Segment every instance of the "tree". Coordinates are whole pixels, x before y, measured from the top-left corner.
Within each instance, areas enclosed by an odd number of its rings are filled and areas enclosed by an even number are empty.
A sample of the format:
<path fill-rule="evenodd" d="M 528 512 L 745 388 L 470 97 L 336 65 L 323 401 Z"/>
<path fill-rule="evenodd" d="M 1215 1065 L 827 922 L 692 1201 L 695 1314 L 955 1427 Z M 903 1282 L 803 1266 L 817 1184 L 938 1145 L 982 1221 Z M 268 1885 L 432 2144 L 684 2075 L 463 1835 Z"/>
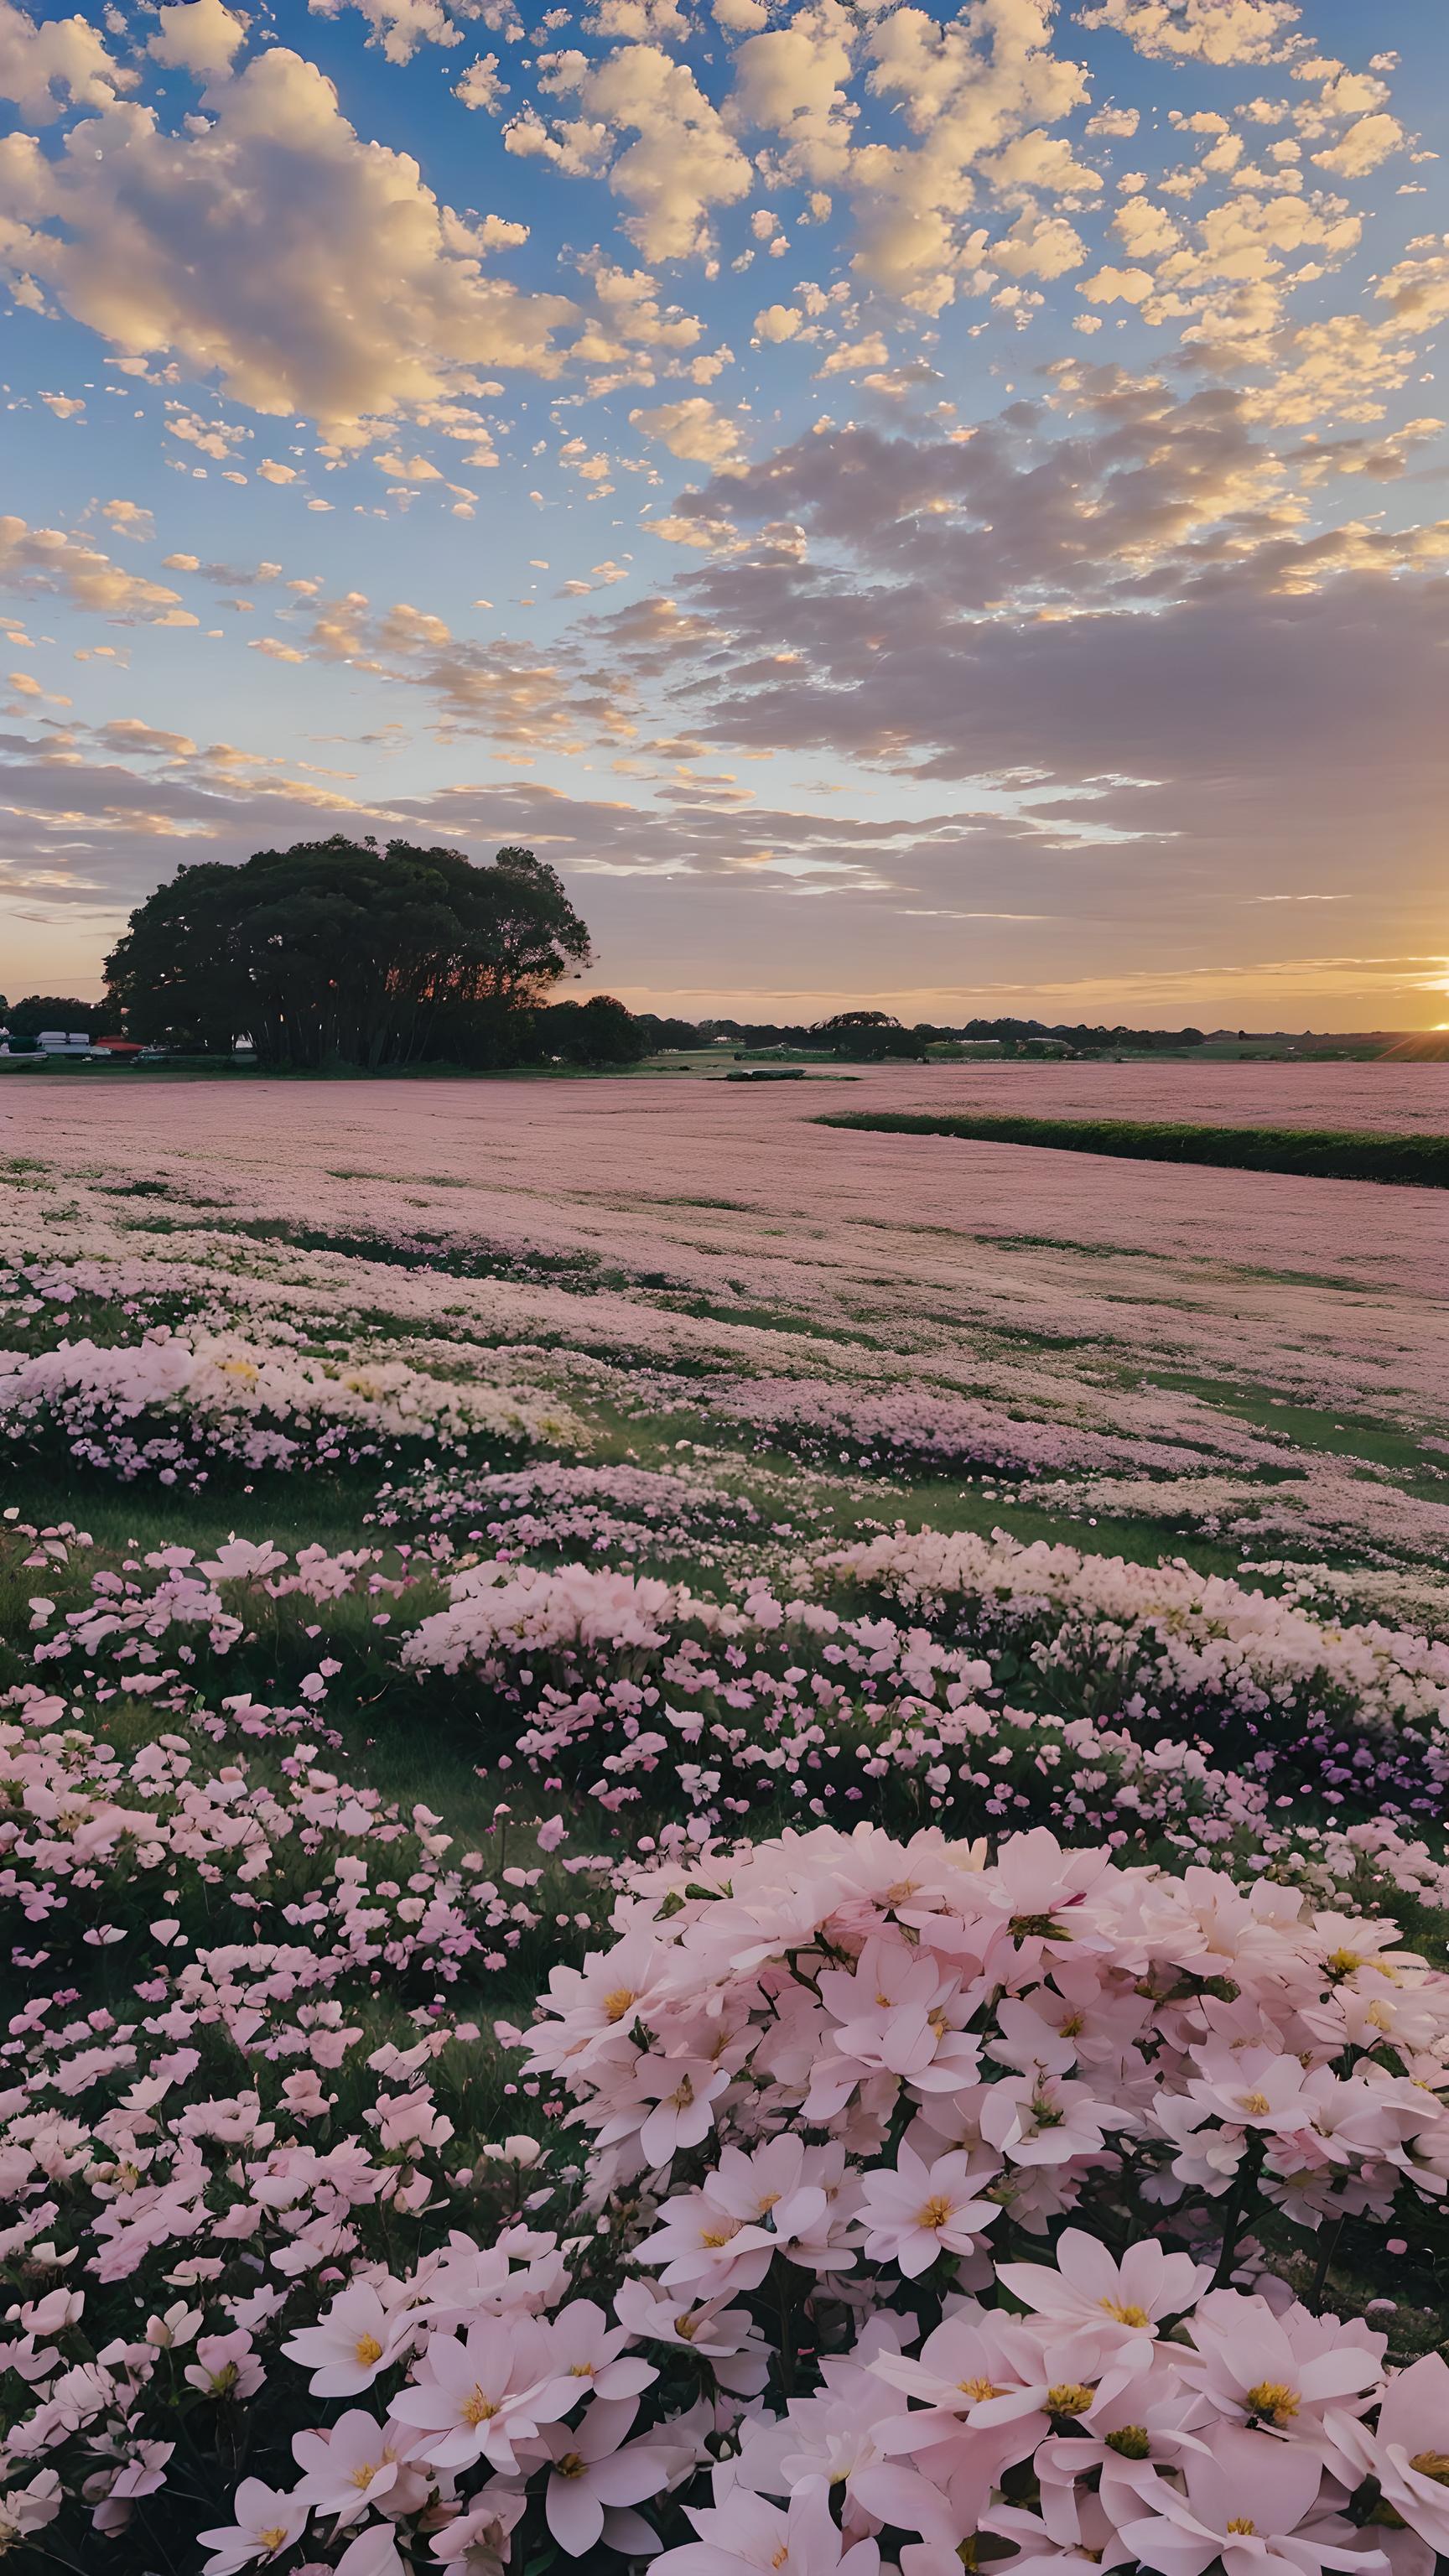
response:
<path fill-rule="evenodd" d="M 810 1035 L 828 1040 L 836 1054 L 873 1061 L 891 1058 L 920 1059 L 925 1053 L 925 1039 L 919 1032 L 905 1030 L 898 1020 L 882 1011 L 859 1009 L 836 1014 L 813 1027 Z"/>
<path fill-rule="evenodd" d="M 504 848 L 491 865 L 476 866 L 458 851 L 391 842 L 385 851 L 336 837 L 258 853 L 238 868 L 212 863 L 184 867 L 140 907 L 107 963 L 108 981 L 134 1036 L 224 1052 L 247 1036 L 264 1062 L 306 1068 L 338 1061 L 371 1069 L 433 1057 L 508 1062 L 507 1039 L 525 1033 L 528 1015 L 565 972 L 590 962 L 590 939 L 555 870 L 524 849 Z"/>
<path fill-rule="evenodd" d="M 650 1051 L 650 1041 L 624 1005 L 611 996 L 593 995 L 583 1004 L 571 1000 L 554 1005 L 538 1023 L 538 1038 L 544 1054 L 561 1056 L 564 1061 L 589 1066 L 636 1063 Z"/>
<path fill-rule="evenodd" d="M 702 1029 L 685 1020 L 645 1012 L 634 1015 L 635 1024 L 645 1038 L 648 1052 L 679 1051 L 696 1051 L 710 1043 Z"/>
<path fill-rule="evenodd" d="M 76 998 L 33 995 L 21 998 L 9 1011 L 8 1024 L 11 1037 L 34 1037 L 44 1030 L 89 1032 L 99 1013 L 97 1004 Z M 0 1004 L 0 1016 L 4 1011 L 5 1005 Z"/>

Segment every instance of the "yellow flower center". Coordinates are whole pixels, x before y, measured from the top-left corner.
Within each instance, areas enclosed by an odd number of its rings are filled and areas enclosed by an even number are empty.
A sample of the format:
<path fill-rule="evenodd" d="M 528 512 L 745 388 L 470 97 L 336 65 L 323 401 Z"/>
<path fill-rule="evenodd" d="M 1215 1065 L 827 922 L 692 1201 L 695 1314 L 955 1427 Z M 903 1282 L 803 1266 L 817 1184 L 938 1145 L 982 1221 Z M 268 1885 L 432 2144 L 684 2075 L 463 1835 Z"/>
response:
<path fill-rule="evenodd" d="M 1240 2106 L 1244 2112 L 1252 2116 L 1265 2116 L 1271 2112 L 1271 2104 L 1268 2097 L 1260 2091 L 1256 2090 L 1240 2097 Z"/>
<path fill-rule="evenodd" d="M 715 2229 L 703 2231 L 700 2240 L 702 2247 L 712 2249 L 721 2248 L 729 2243 L 738 2231 L 738 2223 L 730 2223 Z"/>
<path fill-rule="evenodd" d="M 1247 2391 L 1247 2405 L 1252 2412 L 1280 2425 L 1290 2422 L 1298 2415 L 1300 2402 L 1297 2392 L 1283 2383 L 1262 2382 Z"/>
<path fill-rule="evenodd" d="M 365 2492 L 370 2486 L 380 2463 L 364 2462 L 359 2464 L 350 2473 L 350 2483 L 361 2492 Z"/>
<path fill-rule="evenodd" d="M 1061 2384 L 1049 2389 L 1046 2398 L 1047 2409 L 1053 2415 L 1065 2417 L 1077 2417 L 1087 2412 L 1093 2403 L 1095 2393 L 1090 2387 L 1080 2384 Z"/>
<path fill-rule="evenodd" d="M 1325 1964 L 1330 1974 L 1336 1977 L 1348 1977 L 1364 1964 L 1361 1955 L 1347 1948 L 1339 1948 L 1327 1957 Z"/>
<path fill-rule="evenodd" d="M 480 2387 L 476 2386 L 461 2409 L 461 2420 L 474 2428 L 479 2424 L 493 2419 L 499 2412 L 498 2404 L 484 2395 Z"/>
<path fill-rule="evenodd" d="M 692 2342 L 698 2331 L 699 2319 L 692 2315 L 683 2315 L 675 2320 L 675 2333 L 682 2339 Z"/>
<path fill-rule="evenodd" d="M 1149 2326 L 1150 2320 L 1147 2312 L 1139 2305 L 1125 2303 L 1104 2297 L 1098 2304 L 1112 2319 L 1134 2328 L 1143 2328 Z"/>
<path fill-rule="evenodd" d="M 258 2537 L 269 2553 L 274 2554 L 285 2544 L 288 2535 L 284 2525 L 273 2525 L 260 2531 Z"/>
<path fill-rule="evenodd" d="M 570 2366 L 569 2370 L 567 2375 L 583 2378 L 591 2378 L 594 2374 L 594 2364 L 587 2362 L 581 2362 Z"/>
<path fill-rule="evenodd" d="M 1140 2425 L 1127 2425 L 1105 2435 L 1106 2445 L 1120 2456 L 1135 2460 L 1144 2460 L 1150 2455 L 1150 2442 L 1147 2429 Z"/>
<path fill-rule="evenodd" d="M 970 2397 L 973 2403 L 980 2403 L 989 2400 L 1002 2393 L 1000 2389 L 983 2376 L 957 2383 L 959 2390 Z"/>
<path fill-rule="evenodd" d="M 1427 2451 L 1412 2457 L 1409 2464 L 1413 2471 L 1441 2485 L 1449 2486 L 1449 2452 Z"/>
<path fill-rule="evenodd" d="M 1233 2517 L 1228 2520 L 1226 2527 L 1228 2532 L 1246 2536 L 1256 2536 L 1256 2526 L 1254 2520 L 1249 2517 Z"/>
<path fill-rule="evenodd" d="M 953 2203 L 948 2195 L 938 2194 L 928 2200 L 916 2213 L 916 2225 L 931 2232 L 939 2231 L 949 2220 L 953 2211 Z"/>
<path fill-rule="evenodd" d="M 380 2341 L 370 2333 L 365 2333 L 357 2339 L 354 2348 L 355 2359 L 359 2366 L 370 2367 L 382 2358 L 384 2348 Z"/>
<path fill-rule="evenodd" d="M 583 2474 L 586 2465 L 581 2455 L 576 2452 L 569 2452 L 555 2462 L 555 2473 L 566 2478 L 576 2478 Z"/>
<path fill-rule="evenodd" d="M 620 1987 L 605 1997 L 603 2007 L 606 2018 L 612 2024 L 619 2023 L 637 1999 L 635 1991 Z"/>

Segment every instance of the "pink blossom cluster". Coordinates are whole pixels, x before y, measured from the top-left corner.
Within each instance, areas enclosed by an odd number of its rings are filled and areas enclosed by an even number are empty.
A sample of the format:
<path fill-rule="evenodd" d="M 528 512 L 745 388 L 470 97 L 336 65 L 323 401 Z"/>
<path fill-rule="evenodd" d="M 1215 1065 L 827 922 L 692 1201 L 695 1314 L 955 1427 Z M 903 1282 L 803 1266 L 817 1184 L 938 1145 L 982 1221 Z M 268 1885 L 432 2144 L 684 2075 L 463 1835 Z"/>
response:
<path fill-rule="evenodd" d="M 1038 1818 L 1145 1848 L 1164 1830 L 1181 1850 L 1222 1845 L 1243 1834 L 1274 1853 L 1305 1844 L 1296 1799 L 1246 1745 L 1236 1763 L 1207 1735 L 1173 1728 L 1134 1691 L 1100 1718 L 1004 1704 L 990 1662 L 920 1626 L 876 1616 L 850 1618 L 818 1598 L 777 1599 L 760 1576 L 741 1586 L 744 1600 L 716 1603 L 660 1578 L 584 1566 L 535 1567 L 493 1560 L 451 1576 L 451 1606 L 422 1618 L 402 1645 L 401 1665 L 423 1678 L 453 1674 L 486 1684 L 493 1704 L 466 1703 L 485 1745 L 568 1782 L 609 1813 L 684 1814 L 714 1830 L 776 1821 L 793 1810 L 843 1823 L 862 1811 L 903 1823 L 934 1818 L 958 1831 Z M 1386 1757 L 1373 1775 L 1424 1760 L 1422 1749 Z M 1077 1674 L 1090 1678 L 1102 1660 L 1087 1637 Z M 1330 1752 L 1313 1770 L 1336 1780 L 1342 1767 Z M 1043 1677 L 1044 1697 L 1066 1680 L 1057 1670 Z"/>
<path fill-rule="evenodd" d="M 343 2280 L 372 2276 L 446 2238 L 460 2203 L 501 2223 L 518 2214 L 538 2147 L 526 2137 L 506 2157 L 475 2141 L 498 2090 L 479 2054 L 480 2031 L 446 2000 L 462 1981 L 511 1968 L 532 1977 L 592 1920 L 565 1865 L 490 1873 L 479 1851 L 457 1855 L 437 1813 L 418 1803 L 407 1818 L 322 1766 L 305 1742 L 256 1780 L 239 1760 L 200 1761 L 186 1736 L 162 1735 L 125 1757 L 28 1685 L 0 1724 L 0 1918 L 9 1926 L 10 2010 L 0 2056 L 0 2264 L 15 2284 L 0 2333 L 0 2372 L 8 2373 L 0 2482 L 33 2502 L 0 2505 L 0 2540 L 17 2514 L 83 2507 L 103 2536 L 122 2532 L 160 2491 L 194 2524 L 228 2492 L 241 2453 L 289 2455 L 298 2412 L 281 2353 L 287 2337 L 312 2331 Z"/>
<path fill-rule="evenodd" d="M 1118 1470 L 1165 1476 L 1190 1472 L 1205 1463 L 1201 1451 L 1178 1441 L 1124 1437 L 1058 1419 L 1020 1417 L 1000 1402 L 964 1397 L 910 1378 L 881 1389 L 815 1378 L 736 1375 L 688 1390 L 690 1401 L 815 1460 L 888 1467 L 912 1466 L 934 1472 L 983 1469 L 1011 1479 Z"/>
<path fill-rule="evenodd" d="M 138 1343 L 103 1346 L 84 1340 L 37 1353 L 0 1352 L 0 1433 L 15 1442 L 61 1441 L 72 1459 L 128 1481 L 145 1474 L 198 1487 L 218 1461 L 258 1470 L 290 1471 L 387 1460 L 399 1442 L 464 1452 L 472 1440 L 567 1443 L 579 1430 L 566 1410 L 522 1390 L 432 1378 L 395 1359 L 363 1364 L 324 1362 L 234 1337 L 210 1338 L 155 1328 Z"/>
<path fill-rule="evenodd" d="M 697 1473 L 665 1472 L 632 1464 L 582 1465 L 567 1461 L 545 1461 L 485 1474 L 456 1469 L 380 1488 L 375 1519 L 382 1528 L 422 1527 L 439 1535 L 461 1529 L 469 1545 L 487 1544 L 493 1554 L 512 1556 L 543 1551 L 607 1553 L 611 1560 L 688 1555 L 697 1562 L 717 1565 L 732 1542 L 759 1529 L 761 1516 L 752 1501 Z"/>
<path fill-rule="evenodd" d="M 847 1587 L 902 1605 L 979 1650 L 1026 1654 L 1050 1696 L 1077 1682 L 1093 1712 L 1119 1713 L 1135 1726 L 1179 1713 L 1198 1730 L 1216 1713 L 1215 1745 L 1225 1753 L 1224 1720 L 1232 1720 L 1232 1758 L 1281 1786 L 1310 1775 L 1332 1805 L 1353 1794 L 1375 1806 L 1442 1814 L 1449 1773 L 1449 1643 L 1374 1620 L 1351 1622 L 1314 1613 L 1304 1602 L 1175 1563 L 1145 1564 L 1053 1544 L 929 1530 L 886 1534 L 827 1555 L 826 1570 Z"/>
<path fill-rule="evenodd" d="M 1287 1890 L 1197 1870 L 1176 1881 L 1034 1834 L 986 1849 L 862 1830 L 796 1837 L 631 1875 L 611 1947 L 553 1976 L 527 2062 L 565 2087 L 590 2138 L 591 2234 L 509 2230 L 487 2251 L 465 2235 L 404 2277 L 355 2279 L 285 2351 L 345 2413 L 292 2439 L 298 2476 L 239 2488 L 233 2518 L 202 2534 L 220 2576 L 304 2543 L 351 2576 L 395 2576 L 419 2558 L 478 2569 L 652 2558 L 666 2576 L 724 2576 L 771 2567 L 945 2576 L 983 2551 L 1024 2569 L 1101 2563 L 1242 2576 L 1272 2565 L 1427 2576 L 1449 2537 L 1443 2436 L 1449 2369 L 1438 2355 L 1391 2369 L 1381 2329 L 1317 2312 L 1265 2266 L 1256 2229 L 1409 2226 L 1443 2194 L 1449 2149 L 1449 1981 L 1400 1948 L 1391 1923 L 1315 1910 Z"/>
<path fill-rule="evenodd" d="M 394 1604 L 420 1591 L 417 1578 L 381 1573 L 382 1550 L 367 1548 L 330 1551 L 316 1543 L 295 1551 L 233 1536 L 202 1560 L 193 1547 L 174 1545 L 102 1565 L 90 1574 L 88 1595 L 78 1607 L 61 1606 L 75 1586 L 70 1543 L 19 1524 L 20 1535 L 34 1540 L 19 1568 L 56 1577 L 70 1566 L 69 1583 L 55 1582 L 62 1601 L 36 1591 L 29 1598 L 29 1653 L 35 1667 L 62 1665 L 85 1682 L 102 1706 L 121 1690 L 178 1712 L 190 1710 L 199 1683 L 239 1647 L 260 1645 L 254 1625 L 273 1604 L 289 1603 L 302 1621 L 271 1618 L 265 1678 L 273 1702 L 299 1689 L 303 1716 L 314 1723 L 341 1663 L 328 1650 L 323 1627 L 305 1615 L 314 1608 L 326 1614 L 347 1600 Z M 248 1733 L 270 1712 L 257 1702 L 237 1723 Z M 380 1642 L 393 1613 L 373 1610 Z M 288 1684 L 281 1669 L 289 1651 L 297 1670 Z M 432 1560 L 420 1551 L 414 1561 L 425 1578 Z M 243 1704 L 235 1696 L 225 1704 L 236 1714 Z"/>

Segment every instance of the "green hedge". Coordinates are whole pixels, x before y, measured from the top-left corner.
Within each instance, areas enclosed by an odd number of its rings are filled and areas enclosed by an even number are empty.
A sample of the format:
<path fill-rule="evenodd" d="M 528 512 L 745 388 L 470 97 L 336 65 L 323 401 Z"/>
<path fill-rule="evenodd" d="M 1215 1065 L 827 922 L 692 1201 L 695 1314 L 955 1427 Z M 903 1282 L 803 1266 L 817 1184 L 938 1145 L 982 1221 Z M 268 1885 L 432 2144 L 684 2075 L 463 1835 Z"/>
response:
<path fill-rule="evenodd" d="M 1265 1126 L 1237 1126 L 996 1114 L 862 1111 L 827 1114 L 813 1122 L 833 1127 L 1008 1143 L 1131 1158 L 1441 1188 L 1449 1187 L 1449 1135 L 1415 1135 Z"/>

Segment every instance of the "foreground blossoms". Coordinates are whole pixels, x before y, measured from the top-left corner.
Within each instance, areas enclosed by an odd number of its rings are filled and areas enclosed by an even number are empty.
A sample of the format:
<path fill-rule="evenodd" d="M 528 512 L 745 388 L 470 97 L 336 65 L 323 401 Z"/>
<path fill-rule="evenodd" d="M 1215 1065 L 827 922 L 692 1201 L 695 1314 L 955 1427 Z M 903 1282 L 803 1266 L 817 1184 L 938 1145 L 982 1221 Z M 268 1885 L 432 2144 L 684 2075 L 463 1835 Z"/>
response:
<path fill-rule="evenodd" d="M 238 1765 L 198 1778 L 179 1738 L 120 1764 L 34 1692 L 7 1731 L 4 1890 L 56 1965 L 128 1946 L 144 1915 L 149 1963 L 126 2008 L 75 2014 L 63 1987 L 20 2008 L 5 2057 L 0 2163 L 10 2207 L 4 2246 L 25 2288 L 6 2318 L 5 2531 L 30 2550 L 79 2509 L 120 2563 L 142 2567 L 164 2503 L 188 2513 L 211 2576 L 271 2563 L 374 2572 L 643 2563 L 674 2571 L 852 2566 L 934 2576 L 964 2561 L 1083 2561 L 1193 2571 L 1264 2563 L 1427 2571 L 1449 2540 L 1449 2367 L 1436 2353 L 1396 2368 L 1383 2330 L 1294 2295 L 1266 2240 L 1319 2257 L 1346 2226 L 1365 2250 L 1431 2222 L 1449 2178 L 1449 1983 L 1378 1920 L 1196 1865 L 1179 1878 L 1032 1830 L 999 1847 L 830 1827 L 618 1869 L 608 1941 L 552 1975 L 517 2064 L 556 2131 L 459 2151 L 457 2071 L 478 2030 L 435 2006 L 414 2012 L 411 2044 L 368 2044 L 380 1980 L 403 1996 L 436 1956 L 462 1966 L 508 1910 L 497 1885 L 456 1867 L 447 1836 L 350 1795 L 301 1747 L 282 1795 L 249 1789 Z M 312 1897 L 284 1901 L 289 1843 L 305 1851 Z M 218 1899 L 237 1927 L 217 1945 Z"/>
<path fill-rule="evenodd" d="M 1237 1563 L 1233 1572 L 906 1522 L 910 1473 L 1032 1483 L 1128 1468 L 1165 1491 L 1186 1472 L 1201 1420 L 1143 1395 L 1114 1428 L 921 1385 L 826 1387 L 784 1377 L 778 1334 L 754 1371 L 687 1370 L 677 1341 L 616 1361 L 637 1305 L 510 1253 L 396 1240 L 325 1262 L 296 1309 L 133 1249 L 12 1265 L 0 1378 L 0 1813 L 0 2549 L 17 2567 L 154 2576 L 636 2575 L 943 2576 L 1119 2567 L 1170 2576 L 1434 2576 L 1449 2543 L 1449 1865 L 1449 1620 L 1431 1568 Z M 1220 1424 L 1214 1439 L 1249 1469 L 1261 1435 Z M 500 1279 L 490 1339 L 455 1331 Z"/>

